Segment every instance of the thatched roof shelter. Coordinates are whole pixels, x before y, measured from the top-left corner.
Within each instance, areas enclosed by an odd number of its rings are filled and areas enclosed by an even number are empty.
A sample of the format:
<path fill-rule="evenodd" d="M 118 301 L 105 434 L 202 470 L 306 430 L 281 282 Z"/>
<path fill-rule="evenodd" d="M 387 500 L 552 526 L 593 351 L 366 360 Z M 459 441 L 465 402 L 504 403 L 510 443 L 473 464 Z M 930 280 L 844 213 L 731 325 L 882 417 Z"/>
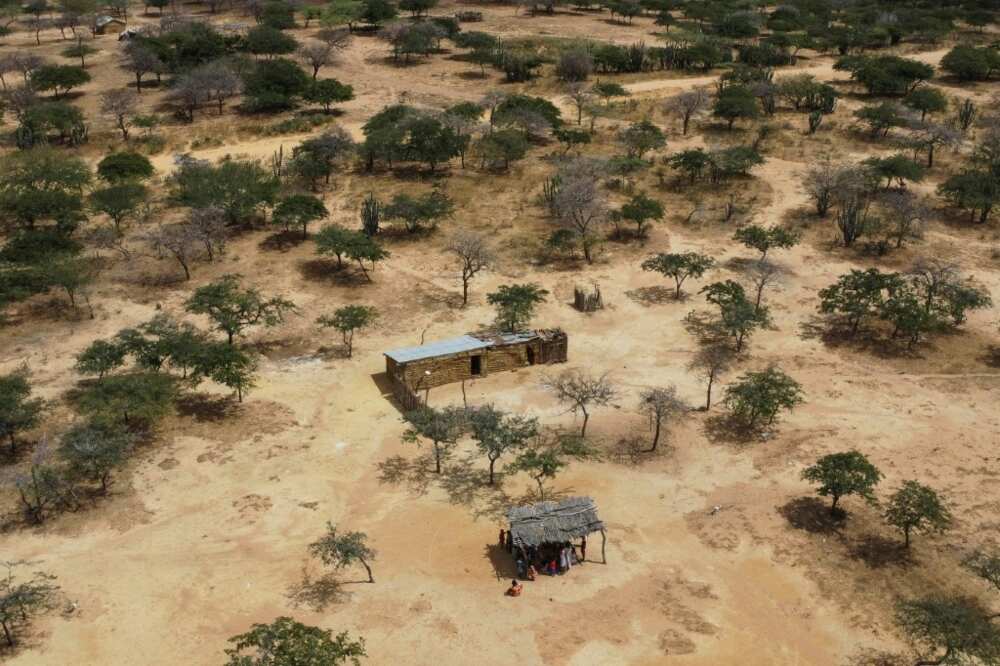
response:
<path fill-rule="evenodd" d="M 570 542 L 595 532 L 604 533 L 604 524 L 598 517 L 595 501 L 588 497 L 575 497 L 559 501 L 548 501 L 526 506 L 509 508 L 507 513 L 511 537 L 515 545 L 522 547 L 531 546 L 537 547 L 544 543 L 559 543 Z"/>

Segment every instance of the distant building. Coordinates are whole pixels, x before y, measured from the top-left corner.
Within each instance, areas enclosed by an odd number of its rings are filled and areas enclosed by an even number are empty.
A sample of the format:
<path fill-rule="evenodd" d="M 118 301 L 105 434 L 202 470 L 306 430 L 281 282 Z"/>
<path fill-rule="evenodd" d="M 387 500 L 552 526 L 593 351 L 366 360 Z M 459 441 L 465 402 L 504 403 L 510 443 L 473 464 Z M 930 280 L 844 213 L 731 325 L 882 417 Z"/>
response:
<path fill-rule="evenodd" d="M 412 395 L 440 385 L 489 376 L 487 375 L 533 365 L 566 362 L 568 347 L 568 336 L 560 329 L 544 329 L 517 333 L 475 333 L 412 347 L 385 352 L 387 374 L 394 386 L 394 392 L 407 409 L 414 407 Z"/>
<path fill-rule="evenodd" d="M 109 15 L 99 15 L 94 20 L 95 33 L 103 35 L 112 32 L 116 34 L 122 33 L 126 28 L 126 21 Z"/>

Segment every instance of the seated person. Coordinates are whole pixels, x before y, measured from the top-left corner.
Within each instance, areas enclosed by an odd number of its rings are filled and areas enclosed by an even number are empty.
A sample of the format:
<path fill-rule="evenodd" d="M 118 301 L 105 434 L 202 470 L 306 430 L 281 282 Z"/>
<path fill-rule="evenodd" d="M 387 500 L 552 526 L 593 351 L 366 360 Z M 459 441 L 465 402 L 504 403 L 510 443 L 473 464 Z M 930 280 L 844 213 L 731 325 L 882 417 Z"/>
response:
<path fill-rule="evenodd" d="M 507 590 L 506 594 L 509 596 L 516 597 L 521 595 L 523 587 L 517 580 L 512 580 L 510 588 Z"/>
<path fill-rule="evenodd" d="M 537 570 L 533 564 L 529 564 L 527 571 L 527 579 L 530 581 L 535 581 L 537 574 Z"/>

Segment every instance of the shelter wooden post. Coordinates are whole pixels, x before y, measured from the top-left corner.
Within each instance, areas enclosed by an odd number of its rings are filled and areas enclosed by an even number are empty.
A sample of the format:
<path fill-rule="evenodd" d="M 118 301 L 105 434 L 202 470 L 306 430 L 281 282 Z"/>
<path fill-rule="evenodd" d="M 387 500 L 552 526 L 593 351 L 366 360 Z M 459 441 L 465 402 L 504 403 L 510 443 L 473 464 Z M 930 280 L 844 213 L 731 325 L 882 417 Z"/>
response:
<path fill-rule="evenodd" d="M 605 564 L 607 563 L 605 550 L 606 542 L 606 533 L 604 529 L 601 529 L 602 541 L 602 563 Z"/>

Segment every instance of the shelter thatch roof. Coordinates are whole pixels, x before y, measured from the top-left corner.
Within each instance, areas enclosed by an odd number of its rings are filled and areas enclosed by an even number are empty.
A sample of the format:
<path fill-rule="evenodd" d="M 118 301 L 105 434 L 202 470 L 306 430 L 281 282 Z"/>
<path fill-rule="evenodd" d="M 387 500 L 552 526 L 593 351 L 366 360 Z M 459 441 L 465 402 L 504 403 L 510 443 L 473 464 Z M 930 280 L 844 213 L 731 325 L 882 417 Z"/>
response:
<path fill-rule="evenodd" d="M 571 541 L 604 529 L 604 525 L 598 517 L 595 501 L 588 497 L 575 497 L 556 502 L 541 502 L 533 505 L 509 508 L 507 513 L 511 535 L 516 545 L 538 546 L 544 543 L 559 543 Z"/>

